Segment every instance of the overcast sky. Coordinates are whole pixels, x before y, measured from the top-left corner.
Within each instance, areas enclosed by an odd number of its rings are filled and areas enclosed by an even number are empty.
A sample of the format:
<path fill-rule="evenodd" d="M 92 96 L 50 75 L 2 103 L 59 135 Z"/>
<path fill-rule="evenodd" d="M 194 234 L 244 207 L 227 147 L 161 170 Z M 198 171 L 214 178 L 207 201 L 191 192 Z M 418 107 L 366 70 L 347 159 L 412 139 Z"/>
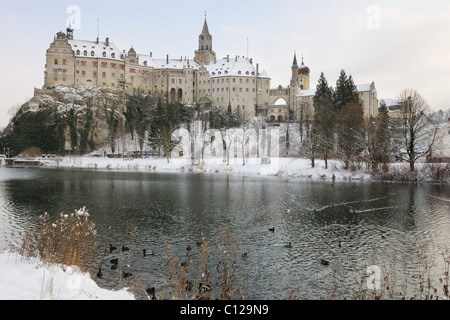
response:
<path fill-rule="evenodd" d="M 294 50 L 300 61 L 303 54 L 305 63 L 311 70 L 311 87 L 315 87 L 322 70 L 331 86 L 335 84 L 341 69 L 354 78 L 356 84 L 375 82 L 379 98 L 395 98 L 404 88 L 416 89 L 429 103 L 433 110 L 450 108 L 450 0 L 347 1 L 259 0 L 222 1 L 200 0 L 157 1 L 149 0 L 121 1 L 92 0 L 88 1 L 20 0 L 12 1 L 0 0 L 0 34 L 1 48 L 0 71 L 0 127 L 5 127 L 12 115 L 8 112 L 12 107 L 22 104 L 32 97 L 34 88 L 42 88 L 44 79 L 45 53 L 57 32 L 66 29 L 68 19 L 75 21 L 75 39 L 95 40 L 97 36 L 97 19 L 100 19 L 100 37 L 103 41 L 107 37 L 122 50 L 133 46 L 138 53 L 147 54 L 153 51 L 153 57 L 160 58 L 186 56 L 192 58 L 198 46 L 198 37 L 201 32 L 206 11 L 209 30 L 213 37 L 213 48 L 219 58 L 238 55 L 251 57 L 272 78 L 271 87 L 289 85 Z"/>

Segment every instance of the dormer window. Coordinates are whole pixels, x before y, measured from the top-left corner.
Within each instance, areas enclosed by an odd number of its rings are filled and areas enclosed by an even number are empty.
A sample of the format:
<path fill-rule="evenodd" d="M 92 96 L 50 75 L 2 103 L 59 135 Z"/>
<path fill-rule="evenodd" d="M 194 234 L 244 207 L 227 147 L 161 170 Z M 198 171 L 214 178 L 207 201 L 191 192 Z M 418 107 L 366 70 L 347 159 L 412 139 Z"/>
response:
<path fill-rule="evenodd" d="M 144 61 L 144 66 L 147 66 L 147 61 Z"/>
<path fill-rule="evenodd" d="M 76 53 L 76 55 L 80 55 L 80 50 L 77 50 Z"/>
<path fill-rule="evenodd" d="M 247 70 L 246 75 L 249 75 L 249 71 L 248 72 Z"/>
<path fill-rule="evenodd" d="M 95 52 L 93 51 L 91 51 L 91 56 L 94 57 L 95 56 Z"/>
<path fill-rule="evenodd" d="M 84 54 L 85 57 L 86 55 L 87 57 L 88 53 L 85 49 Z"/>
<path fill-rule="evenodd" d="M 238 73 L 240 76 L 242 72 L 240 71 L 238 71 Z"/>
<path fill-rule="evenodd" d="M 103 52 L 102 56 L 105 57 L 106 57 L 106 52 Z"/>
<path fill-rule="evenodd" d="M 115 58 L 115 53 L 112 53 L 111 56 L 114 60 Z"/>

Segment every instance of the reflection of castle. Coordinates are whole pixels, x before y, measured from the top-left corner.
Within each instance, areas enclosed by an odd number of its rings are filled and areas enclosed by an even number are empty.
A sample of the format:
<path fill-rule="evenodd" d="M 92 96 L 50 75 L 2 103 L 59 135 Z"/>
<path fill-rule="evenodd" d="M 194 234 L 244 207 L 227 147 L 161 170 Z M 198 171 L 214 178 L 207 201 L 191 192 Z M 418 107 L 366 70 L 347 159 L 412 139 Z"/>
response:
<path fill-rule="evenodd" d="M 304 94 L 310 92 L 310 70 L 303 63 L 298 67 L 296 54 L 293 62 L 291 82 L 289 86 L 270 89 L 270 79 L 265 71 L 261 71 L 259 65 L 250 58 L 236 56 L 217 59 L 213 47 L 212 37 L 205 18 L 202 32 L 199 37 L 199 44 L 193 61 L 188 58 L 172 59 L 168 56 L 164 59 L 155 59 L 152 54 L 139 54 L 131 47 L 128 52 L 120 50 L 107 38 L 104 42 L 78 40 L 74 39 L 74 30 L 69 26 L 67 33 L 59 32 L 50 46 L 46 54 L 45 87 L 68 86 L 106 87 L 122 89 L 131 92 L 137 92 L 168 96 L 190 106 L 196 102 L 203 109 L 218 106 L 227 109 L 230 105 L 233 110 L 239 110 L 248 119 L 257 113 L 261 113 L 278 120 L 287 120 L 290 112 L 292 119 L 299 118 L 301 107 L 305 105 Z M 273 106 L 281 97 L 284 101 L 284 111 L 280 112 L 278 105 Z M 312 104 L 308 108 L 312 109 Z M 308 96 L 309 101 L 312 97 Z"/>

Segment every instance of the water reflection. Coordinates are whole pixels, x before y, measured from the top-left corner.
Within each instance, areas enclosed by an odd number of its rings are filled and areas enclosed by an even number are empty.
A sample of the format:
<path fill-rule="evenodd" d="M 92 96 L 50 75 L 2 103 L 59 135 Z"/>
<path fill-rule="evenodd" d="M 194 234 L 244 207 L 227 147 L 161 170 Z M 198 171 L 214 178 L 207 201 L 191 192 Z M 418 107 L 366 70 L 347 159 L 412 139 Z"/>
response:
<path fill-rule="evenodd" d="M 245 291 L 247 299 L 287 299 L 292 291 L 301 298 L 325 297 L 320 279 L 336 278 L 335 270 L 339 270 L 339 281 L 348 285 L 358 285 L 369 264 L 391 265 L 393 270 L 399 274 L 417 271 L 418 265 L 413 263 L 420 252 L 426 258 L 439 259 L 443 250 L 450 242 L 449 187 L 433 185 L 420 186 L 395 184 L 338 182 L 333 184 L 315 181 L 288 180 L 271 177 L 251 177 L 216 175 L 150 173 L 137 171 L 119 172 L 80 170 L 36 169 L 1 169 L 0 174 L 0 215 L 1 231 L 0 248 L 19 241 L 24 230 L 36 224 L 40 215 L 47 212 L 56 218 L 60 212 L 70 213 L 85 205 L 97 227 L 99 244 L 106 249 L 112 243 L 119 247 L 123 244 L 132 245 L 132 260 L 127 262 L 134 273 L 140 275 L 145 283 L 160 290 L 170 290 L 166 257 L 167 246 L 171 244 L 180 260 L 185 258 L 188 243 L 193 247 L 193 257 L 201 250 L 195 244 L 204 234 L 211 244 L 211 268 L 213 273 L 217 262 L 215 252 L 221 231 L 228 229 L 239 242 L 241 251 L 250 251 L 245 263 L 238 261 L 245 270 Z M 102 286 L 114 288 L 118 285 L 118 271 L 106 270 Z M 142 260 L 142 248 L 155 251 L 155 257 Z M 330 266 L 322 266 L 317 261 L 321 258 L 329 260 Z M 135 232 L 130 236 L 130 221 L 137 226 Z M 290 242 L 294 246 L 290 249 L 284 247 Z M 275 233 L 268 230 L 275 226 Z"/>

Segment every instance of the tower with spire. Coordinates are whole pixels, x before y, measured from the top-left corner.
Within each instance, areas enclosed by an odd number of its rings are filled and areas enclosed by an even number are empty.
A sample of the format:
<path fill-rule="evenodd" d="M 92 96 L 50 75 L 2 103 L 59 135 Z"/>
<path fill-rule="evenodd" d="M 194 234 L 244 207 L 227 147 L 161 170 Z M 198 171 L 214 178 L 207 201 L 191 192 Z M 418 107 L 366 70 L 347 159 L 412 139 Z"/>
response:
<path fill-rule="evenodd" d="M 210 64 L 210 62 L 214 62 L 216 58 L 216 53 L 212 50 L 212 46 L 213 42 L 212 39 L 212 35 L 210 34 L 206 18 L 206 14 L 202 32 L 199 36 L 199 46 L 197 51 L 195 51 L 195 56 L 194 61 L 199 64 L 206 65 Z"/>

